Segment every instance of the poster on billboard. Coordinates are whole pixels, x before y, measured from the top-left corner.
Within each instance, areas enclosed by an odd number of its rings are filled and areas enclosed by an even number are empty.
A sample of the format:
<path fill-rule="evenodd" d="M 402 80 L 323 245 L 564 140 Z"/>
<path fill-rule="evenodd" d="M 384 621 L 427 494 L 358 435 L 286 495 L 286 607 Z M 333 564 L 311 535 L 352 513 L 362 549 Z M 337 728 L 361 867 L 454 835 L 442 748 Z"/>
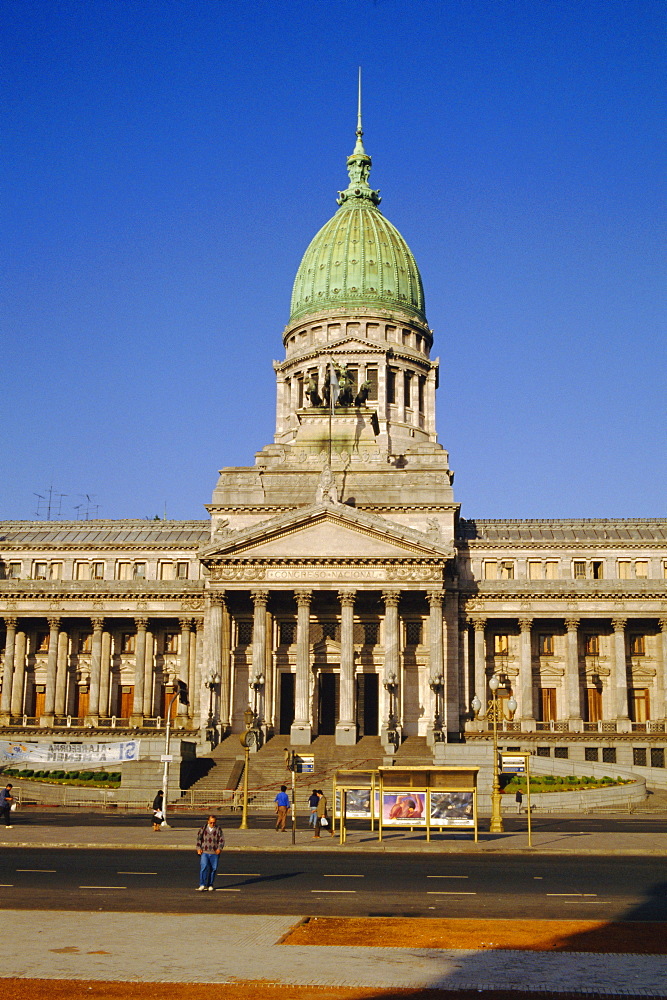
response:
<path fill-rule="evenodd" d="M 0 763 L 9 764 L 28 762 L 53 763 L 78 763 L 89 764 L 118 763 L 126 761 L 135 761 L 140 759 L 140 740 L 109 743 L 44 742 L 18 741 L 0 741 Z"/>
<path fill-rule="evenodd" d="M 473 795 L 473 791 L 431 791 L 430 796 L 430 820 L 431 826 L 440 826 L 471 827 L 475 826 Z"/>
<path fill-rule="evenodd" d="M 371 797 L 373 793 L 371 788 L 346 788 L 346 817 L 349 819 L 371 819 Z M 340 817 L 341 805 L 341 789 L 336 789 L 336 815 Z M 375 791 L 376 811 L 377 816 L 378 800 L 378 793 Z"/>
<path fill-rule="evenodd" d="M 426 791 L 415 792 L 411 790 L 403 792 L 384 792 L 382 806 L 382 824 L 388 826 L 413 826 L 426 825 Z"/>

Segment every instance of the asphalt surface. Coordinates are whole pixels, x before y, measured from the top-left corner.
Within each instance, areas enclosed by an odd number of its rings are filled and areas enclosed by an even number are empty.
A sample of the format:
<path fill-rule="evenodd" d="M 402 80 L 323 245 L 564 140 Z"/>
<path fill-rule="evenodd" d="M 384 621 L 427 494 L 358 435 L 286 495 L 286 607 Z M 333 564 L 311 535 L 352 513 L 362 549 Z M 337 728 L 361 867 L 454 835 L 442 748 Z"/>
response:
<path fill-rule="evenodd" d="M 0 857 L 1 908 L 45 910 L 95 910 L 104 912 L 211 913 L 282 915 L 307 912 L 314 915 L 431 916 L 667 921 L 667 885 L 663 858 L 506 856 L 501 862 L 494 856 L 399 854 L 370 855 L 285 851 L 222 852 L 215 893 L 197 893 L 198 856 L 194 853 L 159 850 L 46 850 L 39 848 L 6 848 Z"/>

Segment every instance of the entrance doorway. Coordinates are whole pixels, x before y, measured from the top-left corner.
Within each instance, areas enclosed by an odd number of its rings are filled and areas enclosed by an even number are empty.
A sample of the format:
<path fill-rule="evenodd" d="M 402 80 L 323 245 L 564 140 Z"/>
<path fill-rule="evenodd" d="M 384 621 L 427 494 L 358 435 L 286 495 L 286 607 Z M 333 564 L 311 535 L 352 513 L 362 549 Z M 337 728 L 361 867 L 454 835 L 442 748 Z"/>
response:
<path fill-rule="evenodd" d="M 541 693 L 541 721 L 545 723 L 550 723 L 556 721 L 557 717 L 556 696 L 556 688 L 542 688 Z"/>
<path fill-rule="evenodd" d="M 339 711 L 339 675 L 332 672 L 319 673 L 318 731 L 318 735 L 334 735 Z"/>
<path fill-rule="evenodd" d="M 378 735 L 379 697 L 379 676 L 375 673 L 359 674 L 356 679 L 357 689 L 357 724 L 359 736 Z"/>
<path fill-rule="evenodd" d="M 290 734 L 291 728 L 295 715 L 295 674 L 284 672 L 280 674 L 280 684 L 279 729 L 279 733 L 285 735 Z"/>

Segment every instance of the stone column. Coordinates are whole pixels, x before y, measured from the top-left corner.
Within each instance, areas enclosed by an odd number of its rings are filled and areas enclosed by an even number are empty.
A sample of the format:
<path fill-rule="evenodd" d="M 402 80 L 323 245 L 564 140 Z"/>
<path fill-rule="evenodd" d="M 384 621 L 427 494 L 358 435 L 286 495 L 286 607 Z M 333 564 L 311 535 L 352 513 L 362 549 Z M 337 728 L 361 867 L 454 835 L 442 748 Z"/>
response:
<path fill-rule="evenodd" d="M 143 617 L 137 617 L 135 621 L 136 630 L 135 647 L 135 668 L 133 702 L 133 714 L 129 723 L 134 726 L 143 724 L 143 703 L 145 668 L 146 636 L 148 620 Z"/>
<path fill-rule="evenodd" d="M 566 678 L 567 709 L 570 731 L 578 732 L 582 730 L 581 692 L 579 676 L 579 655 L 578 632 L 580 621 L 576 619 L 566 619 L 565 624 L 567 629 Z"/>
<path fill-rule="evenodd" d="M 24 709 L 24 691 L 27 639 L 25 631 L 21 630 L 16 633 L 14 663 L 14 675 L 12 687 L 11 702 L 11 714 L 15 716 L 22 716 Z"/>
<path fill-rule="evenodd" d="M 444 670 L 443 633 L 443 593 L 439 591 L 426 593 L 430 608 L 429 621 L 429 683 L 433 692 L 433 721 L 430 725 L 430 729 L 442 729 L 443 717 L 443 707 L 446 702 L 446 678 Z"/>
<path fill-rule="evenodd" d="M 432 437 L 436 434 L 436 422 L 435 418 L 436 402 L 436 368 L 432 367 L 427 375 L 425 404 L 426 412 L 426 429 Z"/>
<path fill-rule="evenodd" d="M 144 717 L 152 717 L 154 714 L 154 680 L 155 638 L 152 631 L 147 631 L 146 636 L 146 646 L 144 668 L 144 679 L 143 706 L 142 711 Z"/>
<path fill-rule="evenodd" d="M 43 722 L 40 718 L 40 725 L 53 725 L 55 710 L 55 694 L 58 650 L 58 638 L 60 623 L 60 617 L 50 617 L 48 621 L 50 631 L 49 638 L 49 647 L 47 660 L 46 681 L 45 704 Z"/>
<path fill-rule="evenodd" d="M 470 662 L 469 623 L 465 617 L 460 617 L 458 621 L 459 635 L 459 718 L 468 721 L 471 701 L 474 693 L 470 691 L 470 683 L 469 668 Z"/>
<path fill-rule="evenodd" d="M 191 698 L 192 718 L 196 720 L 201 717 L 202 703 L 201 699 L 203 678 L 203 665 L 204 657 L 203 653 L 204 631 L 204 624 L 202 616 L 194 618 L 194 640 L 192 644 L 192 656 L 191 660 L 193 676 L 193 695 Z M 208 698 L 205 703 L 208 705 Z"/>
<path fill-rule="evenodd" d="M 4 660 L 2 694 L 0 705 L 0 714 L 3 724 L 7 724 L 9 720 L 9 715 L 11 708 L 15 652 L 17 617 L 5 617 L 6 637 Z"/>
<path fill-rule="evenodd" d="M 295 689 L 295 718 L 291 728 L 291 744 L 310 744 L 312 739 L 312 725 L 310 707 L 310 644 L 309 640 L 310 608 L 312 597 L 312 591 L 295 591 L 297 606 L 296 680 Z"/>
<path fill-rule="evenodd" d="M 397 418 L 398 422 L 405 422 L 406 418 L 405 411 L 405 373 L 403 369 L 397 369 L 395 376 L 395 388 L 396 396 Z"/>
<path fill-rule="evenodd" d="M 189 683 L 192 625 L 192 618 L 180 618 L 179 625 L 181 630 L 178 678 L 183 681 L 186 685 Z M 189 706 L 183 705 L 178 699 L 176 702 L 176 713 L 179 718 L 180 723 L 184 725 L 188 715 L 188 710 Z M 188 690 L 188 700 L 191 700 L 191 692 Z"/>
<path fill-rule="evenodd" d="M 223 732 L 229 731 L 231 724 L 231 690 L 232 654 L 231 650 L 232 634 L 232 621 L 228 606 L 223 595 L 220 606 L 221 610 L 220 631 L 220 652 L 222 667 L 220 674 L 221 678 L 220 693 L 220 724 Z"/>
<path fill-rule="evenodd" d="M 667 618 L 660 618 L 659 623 L 661 633 L 660 638 L 660 642 L 662 673 L 662 683 L 659 676 L 657 679 L 656 688 L 658 694 L 659 701 L 656 707 L 655 718 L 665 719 L 667 712 Z"/>
<path fill-rule="evenodd" d="M 68 633 L 64 630 L 59 633 L 56 676 L 55 711 L 55 715 L 62 716 L 66 714 L 66 704 L 65 706 L 67 683 L 69 642 Z"/>
<path fill-rule="evenodd" d="M 87 724 L 97 725 L 99 714 L 100 688 L 100 680 L 102 656 L 102 635 L 104 624 L 104 618 L 99 617 L 91 619 L 93 630 L 91 649 L 90 683 L 87 719 Z"/>
<path fill-rule="evenodd" d="M 341 745 L 352 745 L 356 743 L 357 733 L 355 715 L 355 679 L 354 656 L 354 615 L 355 591 L 343 591 L 338 594 L 341 605 L 341 637 L 339 719 L 336 726 L 336 744 Z"/>
<path fill-rule="evenodd" d="M 381 596 L 385 606 L 385 615 L 383 632 L 384 638 L 384 669 L 383 682 L 385 686 L 393 674 L 397 685 L 395 696 L 397 705 L 400 704 L 400 684 L 401 680 L 399 638 L 399 624 L 398 607 L 400 599 L 400 591 L 384 591 Z M 381 715 L 381 738 L 385 744 L 387 741 L 387 733 L 389 729 L 390 697 L 389 692 L 385 689 L 384 705 Z"/>
<path fill-rule="evenodd" d="M 520 635 L 520 647 L 518 715 L 522 731 L 535 731 L 535 720 L 533 694 L 532 661 L 532 618 L 519 619 Z"/>
<path fill-rule="evenodd" d="M 614 653 L 612 675 L 612 689 L 614 693 L 614 713 L 616 717 L 618 731 L 622 732 L 631 731 L 628 708 L 628 695 L 625 628 L 628 620 L 619 618 L 612 621 L 614 632 Z"/>
<path fill-rule="evenodd" d="M 267 591 L 252 591 L 251 595 L 253 602 L 253 628 L 251 682 L 258 682 L 261 677 L 266 681 L 267 616 L 267 605 L 269 595 Z M 259 716 L 263 715 L 258 694 L 257 699 L 257 712 Z M 252 696 L 254 705 L 254 690 L 252 695 L 248 692 L 248 700 L 250 704 Z"/>
<path fill-rule="evenodd" d="M 475 693 L 479 699 L 482 705 L 481 712 L 485 712 L 488 695 L 486 681 L 486 650 L 485 635 L 486 619 L 482 618 L 473 618 L 474 636 L 474 667 Z"/>
<path fill-rule="evenodd" d="M 99 716 L 109 718 L 110 698 L 111 666 L 111 635 L 109 631 L 103 631 L 102 636 L 101 664 L 100 679 Z"/>

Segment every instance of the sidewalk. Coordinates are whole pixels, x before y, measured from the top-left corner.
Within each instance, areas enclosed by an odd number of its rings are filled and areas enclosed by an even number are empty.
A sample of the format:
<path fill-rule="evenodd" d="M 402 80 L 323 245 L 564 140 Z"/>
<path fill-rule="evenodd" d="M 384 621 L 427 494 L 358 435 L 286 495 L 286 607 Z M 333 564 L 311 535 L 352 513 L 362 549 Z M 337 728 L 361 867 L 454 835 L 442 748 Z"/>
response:
<path fill-rule="evenodd" d="M 346 845 L 340 845 L 338 835 L 314 840 L 310 829 L 304 826 L 296 831 L 296 843 L 293 848 L 291 832 L 278 833 L 272 828 L 237 830 L 238 818 L 234 818 L 232 827 L 228 826 L 223 816 L 220 821 L 225 833 L 227 850 L 285 851 L 295 849 L 303 851 L 465 853 L 514 853 L 626 855 L 648 855 L 667 856 L 667 834 L 651 832 L 587 832 L 565 831 L 533 832 L 533 849 L 529 849 L 526 831 L 501 834 L 480 833 L 477 844 L 470 832 L 434 834 L 429 844 L 424 831 L 394 830 L 384 832 L 382 844 L 378 842 L 377 834 L 367 830 L 348 831 Z M 154 833 L 149 825 L 132 827 L 114 824 L 114 817 L 109 817 L 108 824 L 91 826 L 39 825 L 37 818 L 28 814 L 15 816 L 12 830 L 0 825 L 0 847 L 128 849 L 192 850 L 200 820 L 180 814 L 170 816 L 171 827 Z"/>

